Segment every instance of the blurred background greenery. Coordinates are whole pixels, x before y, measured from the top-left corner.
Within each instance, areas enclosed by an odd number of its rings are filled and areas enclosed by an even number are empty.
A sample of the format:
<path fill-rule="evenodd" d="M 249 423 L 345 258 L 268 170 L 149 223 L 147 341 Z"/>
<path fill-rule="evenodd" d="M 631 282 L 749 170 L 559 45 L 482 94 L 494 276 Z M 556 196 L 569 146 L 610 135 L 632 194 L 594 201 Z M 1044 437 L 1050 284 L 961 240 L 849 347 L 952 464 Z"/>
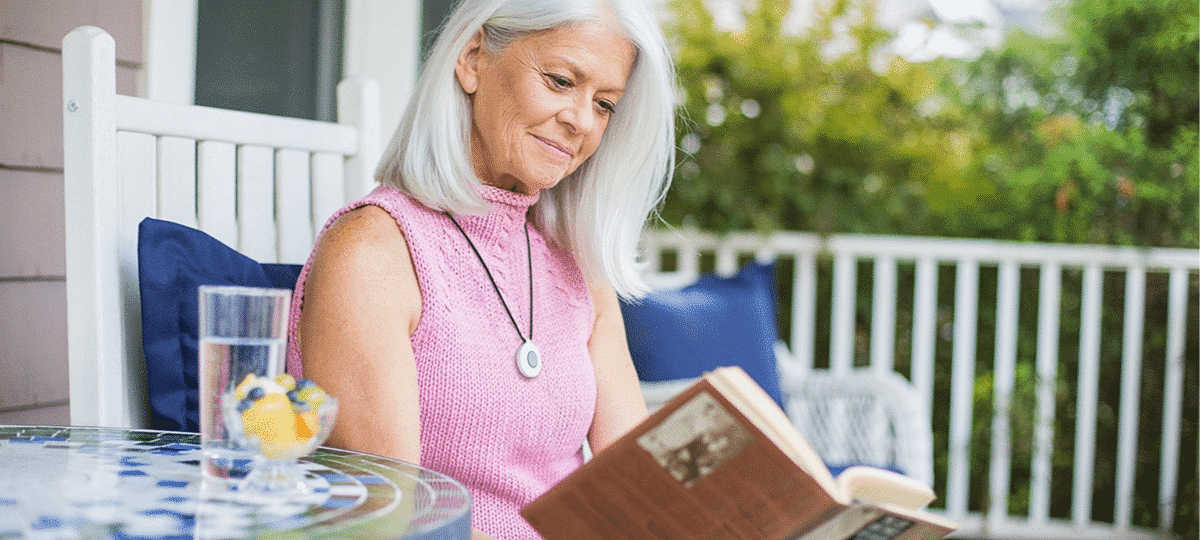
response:
<path fill-rule="evenodd" d="M 723 29 L 701 0 L 671 0 L 667 30 L 676 52 L 683 117 L 678 130 L 678 167 L 661 214 L 668 225 L 688 225 L 719 232 L 744 229 L 983 238 L 1028 241 L 1196 248 L 1200 230 L 1198 169 L 1198 21 L 1196 0 L 1062 0 L 1047 15 L 1056 32 L 1009 32 L 1001 43 L 970 59 L 937 58 L 915 63 L 885 52 L 896 36 L 876 21 L 871 2 L 843 0 L 820 1 L 814 21 L 800 32 L 788 31 L 789 0 L 745 1 L 744 26 Z M 1081 272 L 1064 270 L 1055 452 L 1052 458 L 1052 517 L 1069 518 L 1072 487 L 1079 316 Z M 1033 360 L 1036 336 L 1037 274 L 1022 270 L 1017 388 L 1011 416 L 1014 435 L 1011 513 L 1028 510 L 1035 380 Z M 1122 355 L 1119 339 L 1106 339 L 1102 347 L 1096 470 L 1092 519 L 1111 522 Z M 1161 418 L 1165 363 L 1166 275 L 1148 275 L 1141 406 L 1142 418 Z M 1157 488 L 1161 434 L 1152 421 L 1139 434 L 1134 524 L 1153 528 L 1160 521 Z M 987 486 L 991 434 L 992 366 L 984 354 L 977 367 L 971 486 Z M 948 336 L 939 333 L 935 366 L 935 458 L 936 490 L 945 490 L 951 350 Z M 1199 314 L 1188 308 L 1183 448 L 1197 448 Z M 1174 532 L 1197 539 L 1199 490 L 1195 453 L 1182 453 Z M 995 268 L 983 268 L 980 277 L 980 351 L 991 350 L 995 324 Z M 1103 336 L 1121 336 L 1124 290 L 1122 275 L 1105 274 Z M 939 319 L 952 320 L 954 275 L 944 267 L 939 278 Z M 818 316 L 816 365 L 826 362 L 830 319 Z M 901 323 L 895 352 L 897 370 L 906 373 L 910 343 Z M 871 285 L 860 279 L 857 321 L 870 320 Z M 819 299 L 828 298 L 831 279 L 827 260 L 819 271 Z M 986 489 L 977 489 L 968 507 L 984 512 Z M 1200 294 L 1196 276 L 1191 277 L 1188 295 Z M 790 302 L 790 291 L 783 286 L 781 302 Z M 861 350 L 855 364 L 868 362 Z"/>
<path fill-rule="evenodd" d="M 765 0 L 748 4 L 744 28 L 721 30 L 701 0 L 673 0 L 668 33 L 675 41 L 685 117 L 679 129 L 679 167 L 661 215 L 671 224 L 691 223 L 706 230 L 754 229 L 925 235 L 1062 242 L 1196 247 L 1198 233 L 1197 94 L 1197 3 L 1193 0 L 1077 0 L 1060 4 L 1049 14 L 1060 30 L 1045 36 L 1016 31 L 974 60 L 938 59 L 917 63 L 879 55 L 893 35 L 876 24 L 870 3 L 839 0 L 819 5 L 816 21 L 799 34 L 782 31 L 791 6 L 788 0 Z"/>

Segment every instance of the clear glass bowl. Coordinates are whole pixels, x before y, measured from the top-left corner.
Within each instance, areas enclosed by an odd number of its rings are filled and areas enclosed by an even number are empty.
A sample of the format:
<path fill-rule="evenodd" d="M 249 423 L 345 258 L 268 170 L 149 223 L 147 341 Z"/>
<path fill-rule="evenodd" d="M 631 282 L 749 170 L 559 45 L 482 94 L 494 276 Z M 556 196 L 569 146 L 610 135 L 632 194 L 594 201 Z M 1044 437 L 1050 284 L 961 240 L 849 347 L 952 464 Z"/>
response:
<path fill-rule="evenodd" d="M 279 441 L 262 441 L 256 434 L 247 434 L 244 428 L 242 414 L 237 408 L 239 400 L 233 392 L 227 392 L 222 399 L 227 432 L 242 445 L 253 450 L 256 458 L 251 470 L 237 486 L 238 492 L 247 496 L 287 497 L 310 494 L 313 490 L 305 471 L 298 465 L 298 459 L 309 454 L 328 439 L 334 424 L 338 407 L 337 399 L 328 395 L 322 404 L 315 409 L 318 426 L 309 438 L 292 438 Z M 290 421 L 297 421 L 294 415 Z"/>

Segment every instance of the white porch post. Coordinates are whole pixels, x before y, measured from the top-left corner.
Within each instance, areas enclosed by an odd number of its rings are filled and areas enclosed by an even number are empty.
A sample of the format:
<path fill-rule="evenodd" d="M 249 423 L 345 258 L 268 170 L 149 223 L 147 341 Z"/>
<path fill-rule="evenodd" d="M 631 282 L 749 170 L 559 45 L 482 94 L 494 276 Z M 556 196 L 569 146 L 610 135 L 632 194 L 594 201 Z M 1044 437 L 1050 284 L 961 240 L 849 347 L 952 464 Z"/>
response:
<path fill-rule="evenodd" d="M 149 99 L 180 104 L 193 104 L 195 91 L 196 48 L 197 36 L 197 0 L 143 0 L 143 46 L 145 65 L 139 80 L 140 95 Z"/>

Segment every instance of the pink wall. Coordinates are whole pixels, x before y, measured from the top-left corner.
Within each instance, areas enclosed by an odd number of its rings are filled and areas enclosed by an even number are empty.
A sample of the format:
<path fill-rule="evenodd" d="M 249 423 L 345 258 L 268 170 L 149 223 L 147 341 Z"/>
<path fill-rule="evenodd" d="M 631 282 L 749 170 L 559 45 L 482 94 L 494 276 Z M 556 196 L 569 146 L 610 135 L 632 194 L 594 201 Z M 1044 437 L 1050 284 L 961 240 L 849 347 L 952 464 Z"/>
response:
<path fill-rule="evenodd" d="M 61 37 L 82 24 L 100 26 L 116 39 L 118 93 L 136 95 L 138 71 L 142 63 L 142 0 L 0 0 L 0 424 L 69 424 L 67 372 L 63 191 Z"/>

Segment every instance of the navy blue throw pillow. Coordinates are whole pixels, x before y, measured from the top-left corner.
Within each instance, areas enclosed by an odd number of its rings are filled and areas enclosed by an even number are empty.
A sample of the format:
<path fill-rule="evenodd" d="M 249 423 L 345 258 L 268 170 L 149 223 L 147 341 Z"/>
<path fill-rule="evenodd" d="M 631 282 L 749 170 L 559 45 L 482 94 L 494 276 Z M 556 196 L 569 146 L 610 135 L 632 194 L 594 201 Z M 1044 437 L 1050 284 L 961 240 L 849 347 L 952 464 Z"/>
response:
<path fill-rule="evenodd" d="M 782 406 L 774 346 L 777 340 L 775 265 L 751 262 L 736 275 L 726 278 L 706 274 L 693 284 L 678 290 L 655 291 L 637 303 L 622 303 L 621 307 L 631 354 L 639 377 L 642 381 L 662 381 L 697 377 L 717 367 L 739 365 Z"/>
<path fill-rule="evenodd" d="M 198 289 L 199 285 L 231 285 L 293 289 L 301 269 L 300 265 L 258 263 L 203 232 L 177 223 L 147 217 L 139 224 L 138 259 L 142 322 L 142 338 L 151 413 L 151 428 L 195 432 L 199 430 L 198 392 Z"/>

